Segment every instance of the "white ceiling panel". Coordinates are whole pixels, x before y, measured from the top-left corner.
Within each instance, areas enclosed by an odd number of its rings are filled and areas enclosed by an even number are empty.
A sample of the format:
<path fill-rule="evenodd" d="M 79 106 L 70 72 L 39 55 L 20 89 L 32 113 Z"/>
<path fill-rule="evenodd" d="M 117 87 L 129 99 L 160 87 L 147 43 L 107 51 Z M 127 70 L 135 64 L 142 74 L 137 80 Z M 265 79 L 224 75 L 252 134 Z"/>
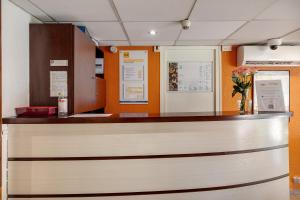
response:
<path fill-rule="evenodd" d="M 180 33 L 181 27 L 180 23 L 174 22 L 125 22 L 124 25 L 127 32 L 131 41 L 175 41 Z M 150 30 L 154 30 L 158 33 L 154 36 L 150 35 L 149 32 Z"/>
<path fill-rule="evenodd" d="M 298 44 L 299 46 L 300 42 L 300 30 L 296 31 L 290 34 L 283 38 L 283 43 L 290 44 Z"/>
<path fill-rule="evenodd" d="M 180 40 L 176 42 L 176 45 L 179 46 L 202 46 L 200 45 L 208 46 L 217 45 L 223 40 Z"/>
<path fill-rule="evenodd" d="M 276 38 L 281 37 L 286 34 L 300 27 L 300 21 L 251 21 L 238 31 L 229 38 L 230 39 L 240 40 L 241 41 L 246 40 L 261 41 L 273 38 Z"/>
<path fill-rule="evenodd" d="M 100 42 L 100 46 L 129 46 L 129 42 L 127 41 L 98 41 Z"/>
<path fill-rule="evenodd" d="M 127 39 L 122 29 L 120 24 L 117 22 L 76 22 L 75 25 L 81 25 L 86 26 L 91 36 L 98 40 L 125 40 Z"/>
<path fill-rule="evenodd" d="M 191 20 L 248 20 L 252 19 L 256 16 L 267 7 L 272 4 L 276 0 L 198 0 L 193 11 L 191 15 Z"/>
<path fill-rule="evenodd" d="M 267 9 L 260 15 L 259 15 L 257 19 L 273 19 L 288 20 L 300 20 L 300 11 L 299 13 L 300 7 L 300 0 L 280 0 Z"/>
<path fill-rule="evenodd" d="M 117 9 L 122 20 L 123 21 L 177 21 L 182 20 L 188 17 L 190 11 L 194 3 L 194 0 L 114 0 Z"/>
<path fill-rule="evenodd" d="M 250 40 L 239 40 L 228 39 L 224 40 L 219 44 L 224 45 L 238 45 L 253 44 L 265 44 L 266 41 Z"/>
<path fill-rule="evenodd" d="M 132 45 L 137 46 L 169 46 L 174 45 L 175 41 L 131 41 Z"/>
<path fill-rule="evenodd" d="M 239 28 L 239 27 L 245 23 L 245 21 L 224 21 L 220 22 L 216 21 L 204 22 L 194 22 L 196 21 L 192 22 L 191 28 L 188 30 L 183 30 L 181 36 L 180 35 L 180 40 L 215 40 L 224 39 L 230 35 L 233 32 Z"/>
<path fill-rule="evenodd" d="M 113 10 L 110 4 L 109 0 L 31 0 L 34 4 L 40 8 L 52 17 L 58 21 L 110 21 L 117 20 Z"/>
<path fill-rule="evenodd" d="M 52 22 L 53 20 L 45 13 L 41 10 L 35 6 L 30 1 L 26 0 L 11 0 L 11 2 L 25 10 L 27 12 L 41 21 L 43 21 Z"/>

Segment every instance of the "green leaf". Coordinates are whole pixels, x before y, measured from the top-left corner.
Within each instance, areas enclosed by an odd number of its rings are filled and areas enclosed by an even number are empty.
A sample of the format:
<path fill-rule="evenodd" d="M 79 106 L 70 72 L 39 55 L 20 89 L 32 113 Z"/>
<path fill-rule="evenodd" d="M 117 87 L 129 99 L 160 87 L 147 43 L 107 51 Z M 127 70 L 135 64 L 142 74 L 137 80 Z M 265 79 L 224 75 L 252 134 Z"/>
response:
<path fill-rule="evenodd" d="M 238 79 L 238 77 L 234 77 L 233 75 L 232 80 L 235 84 L 236 83 Z"/>
<path fill-rule="evenodd" d="M 234 86 L 233 87 L 236 92 L 237 92 L 241 93 L 243 90 L 244 89 L 236 85 Z"/>

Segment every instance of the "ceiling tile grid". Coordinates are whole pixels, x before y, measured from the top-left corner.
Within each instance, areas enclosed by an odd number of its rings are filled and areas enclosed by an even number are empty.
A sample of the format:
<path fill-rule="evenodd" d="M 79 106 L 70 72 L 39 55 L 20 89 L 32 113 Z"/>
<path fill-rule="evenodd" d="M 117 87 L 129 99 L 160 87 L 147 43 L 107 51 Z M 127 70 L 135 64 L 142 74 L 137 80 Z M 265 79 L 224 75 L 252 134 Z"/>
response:
<path fill-rule="evenodd" d="M 284 37 L 284 42 L 296 44 L 300 44 L 300 38 L 299 34 L 296 30 L 300 28 L 300 0 L 9 0 L 44 22 L 71 22 L 77 25 L 83 25 L 87 27 L 92 37 L 98 40 L 104 45 L 218 45 L 222 44 L 233 45 L 255 43 L 261 43 L 271 38 Z M 191 19 L 192 25 L 189 30 L 182 30 L 180 21 L 187 18 Z M 149 34 L 149 30 L 154 30 L 158 33 L 154 36 Z"/>
<path fill-rule="evenodd" d="M 224 39 L 230 35 L 232 33 L 238 28 L 243 25 L 246 21 L 212 21 L 206 22 L 200 21 L 202 22 L 195 22 L 195 21 L 191 23 L 193 24 L 189 30 L 183 30 L 181 34 L 179 39 L 182 40 L 213 40 Z"/>
<path fill-rule="evenodd" d="M 115 14 L 108 0 L 29 0 L 36 5 L 57 21 L 66 21 L 70 22 L 77 21 L 117 21 Z"/>
<path fill-rule="evenodd" d="M 202 20 L 200 21 L 207 20 L 226 20 L 230 21 L 235 20 L 250 20 L 252 19 L 270 5 L 276 1 L 274 0 L 198 0 L 192 12 L 191 17 L 192 20 Z"/>
<path fill-rule="evenodd" d="M 180 32 L 181 28 L 180 24 L 175 22 L 126 22 L 125 21 L 124 26 L 129 36 L 130 40 L 135 41 L 170 41 L 176 40 Z M 150 30 L 154 30 L 157 32 L 155 36 L 150 35 L 149 32 Z"/>
<path fill-rule="evenodd" d="M 300 45 L 300 29 L 296 31 L 291 33 L 291 34 L 288 35 L 283 38 L 283 42 L 289 44 L 295 44 Z"/>
<path fill-rule="evenodd" d="M 298 28 L 300 28 L 300 21 L 251 21 L 242 28 L 237 32 L 232 35 L 231 35 L 229 39 L 233 39 L 242 41 L 245 40 L 251 40 L 256 41 L 267 40 L 271 38 L 277 38 L 282 36 Z"/>
<path fill-rule="evenodd" d="M 54 20 L 43 11 L 39 8 L 37 7 L 29 1 L 27 0 L 11 0 L 11 2 L 20 7 L 41 21 L 46 22 L 53 22 Z"/>
<path fill-rule="evenodd" d="M 279 0 L 267 9 L 257 17 L 257 19 L 268 20 L 300 20 L 300 11 L 299 13 L 300 5 L 300 1 L 298 0 Z"/>
<path fill-rule="evenodd" d="M 107 40 L 99 40 L 100 47 L 101 46 L 129 46 L 129 42 L 125 40 L 109 40 L 111 41 Z"/>
<path fill-rule="evenodd" d="M 100 40 L 127 40 L 127 39 L 125 35 L 119 22 L 73 22 L 73 24 L 78 25 L 82 25 L 86 26 L 88 31 L 95 39 Z"/>
<path fill-rule="evenodd" d="M 156 41 L 131 41 L 131 44 L 135 46 L 170 46 L 174 45 L 175 41 L 160 41 L 154 40 Z"/>
<path fill-rule="evenodd" d="M 219 45 L 222 41 L 223 40 L 180 40 L 176 41 L 176 46 L 199 46 L 197 45 L 202 46 L 200 45 L 209 46 L 215 46 Z"/>

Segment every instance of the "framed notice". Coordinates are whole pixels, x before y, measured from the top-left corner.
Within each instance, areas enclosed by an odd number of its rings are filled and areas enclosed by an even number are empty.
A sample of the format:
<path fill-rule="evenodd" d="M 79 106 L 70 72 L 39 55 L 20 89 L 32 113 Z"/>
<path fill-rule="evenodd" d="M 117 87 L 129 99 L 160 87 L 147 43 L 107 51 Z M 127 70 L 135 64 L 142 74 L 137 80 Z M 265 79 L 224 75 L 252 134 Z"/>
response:
<path fill-rule="evenodd" d="M 120 61 L 119 65 L 120 69 L 120 103 L 135 104 L 148 103 L 148 51 L 142 50 L 137 51 L 119 51 Z"/>
<path fill-rule="evenodd" d="M 187 92 L 213 92 L 213 62 L 169 62 L 168 65 L 168 91 Z"/>
<path fill-rule="evenodd" d="M 282 84 L 281 80 L 257 80 L 259 81 L 255 81 L 255 88 L 256 90 L 258 111 L 278 112 L 285 111 L 284 99 L 283 95 Z"/>
<path fill-rule="evenodd" d="M 283 92 L 281 92 L 277 89 L 276 91 L 278 95 L 279 92 L 279 97 L 283 95 L 284 111 L 289 111 L 290 103 L 289 105 L 290 97 L 290 75 L 288 70 L 278 70 L 276 71 L 258 71 L 254 76 L 254 85 L 253 90 L 254 88 L 253 105 L 253 110 L 256 111 L 262 111 L 266 110 L 273 111 L 276 109 L 276 111 L 283 111 L 283 110 L 282 106 L 278 107 L 280 108 L 279 110 L 276 102 L 276 106 L 275 104 L 275 100 L 272 106 L 270 103 L 270 108 L 267 107 L 269 106 L 265 106 L 266 108 L 259 107 L 258 102 L 259 104 L 258 99 L 262 104 L 261 100 L 263 99 L 259 99 L 259 95 L 257 92 L 257 81 L 274 81 L 271 88 L 278 87 L 283 89 L 279 89 Z M 266 85 L 265 86 L 265 87 L 270 89 L 270 86 Z M 276 101 L 277 102 L 282 102 L 282 100 Z M 266 105 L 267 102 L 263 104 Z M 264 92 L 261 94 L 264 95 Z M 271 92 L 274 94 L 276 93 Z"/>
<path fill-rule="evenodd" d="M 60 94 L 64 96 L 68 96 L 68 86 L 67 81 L 68 83 L 67 71 L 50 71 L 50 97 L 58 97 Z"/>

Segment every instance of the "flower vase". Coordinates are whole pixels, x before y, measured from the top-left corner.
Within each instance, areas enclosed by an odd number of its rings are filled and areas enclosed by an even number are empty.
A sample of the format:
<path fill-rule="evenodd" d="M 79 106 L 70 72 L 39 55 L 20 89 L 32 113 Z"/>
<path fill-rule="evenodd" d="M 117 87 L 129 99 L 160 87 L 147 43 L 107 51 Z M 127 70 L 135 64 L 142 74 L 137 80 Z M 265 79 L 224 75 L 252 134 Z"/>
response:
<path fill-rule="evenodd" d="M 248 90 L 245 90 L 245 91 L 241 93 L 242 98 L 240 104 L 240 113 L 243 114 L 244 114 L 246 110 L 246 106 L 245 106 L 248 93 Z"/>

